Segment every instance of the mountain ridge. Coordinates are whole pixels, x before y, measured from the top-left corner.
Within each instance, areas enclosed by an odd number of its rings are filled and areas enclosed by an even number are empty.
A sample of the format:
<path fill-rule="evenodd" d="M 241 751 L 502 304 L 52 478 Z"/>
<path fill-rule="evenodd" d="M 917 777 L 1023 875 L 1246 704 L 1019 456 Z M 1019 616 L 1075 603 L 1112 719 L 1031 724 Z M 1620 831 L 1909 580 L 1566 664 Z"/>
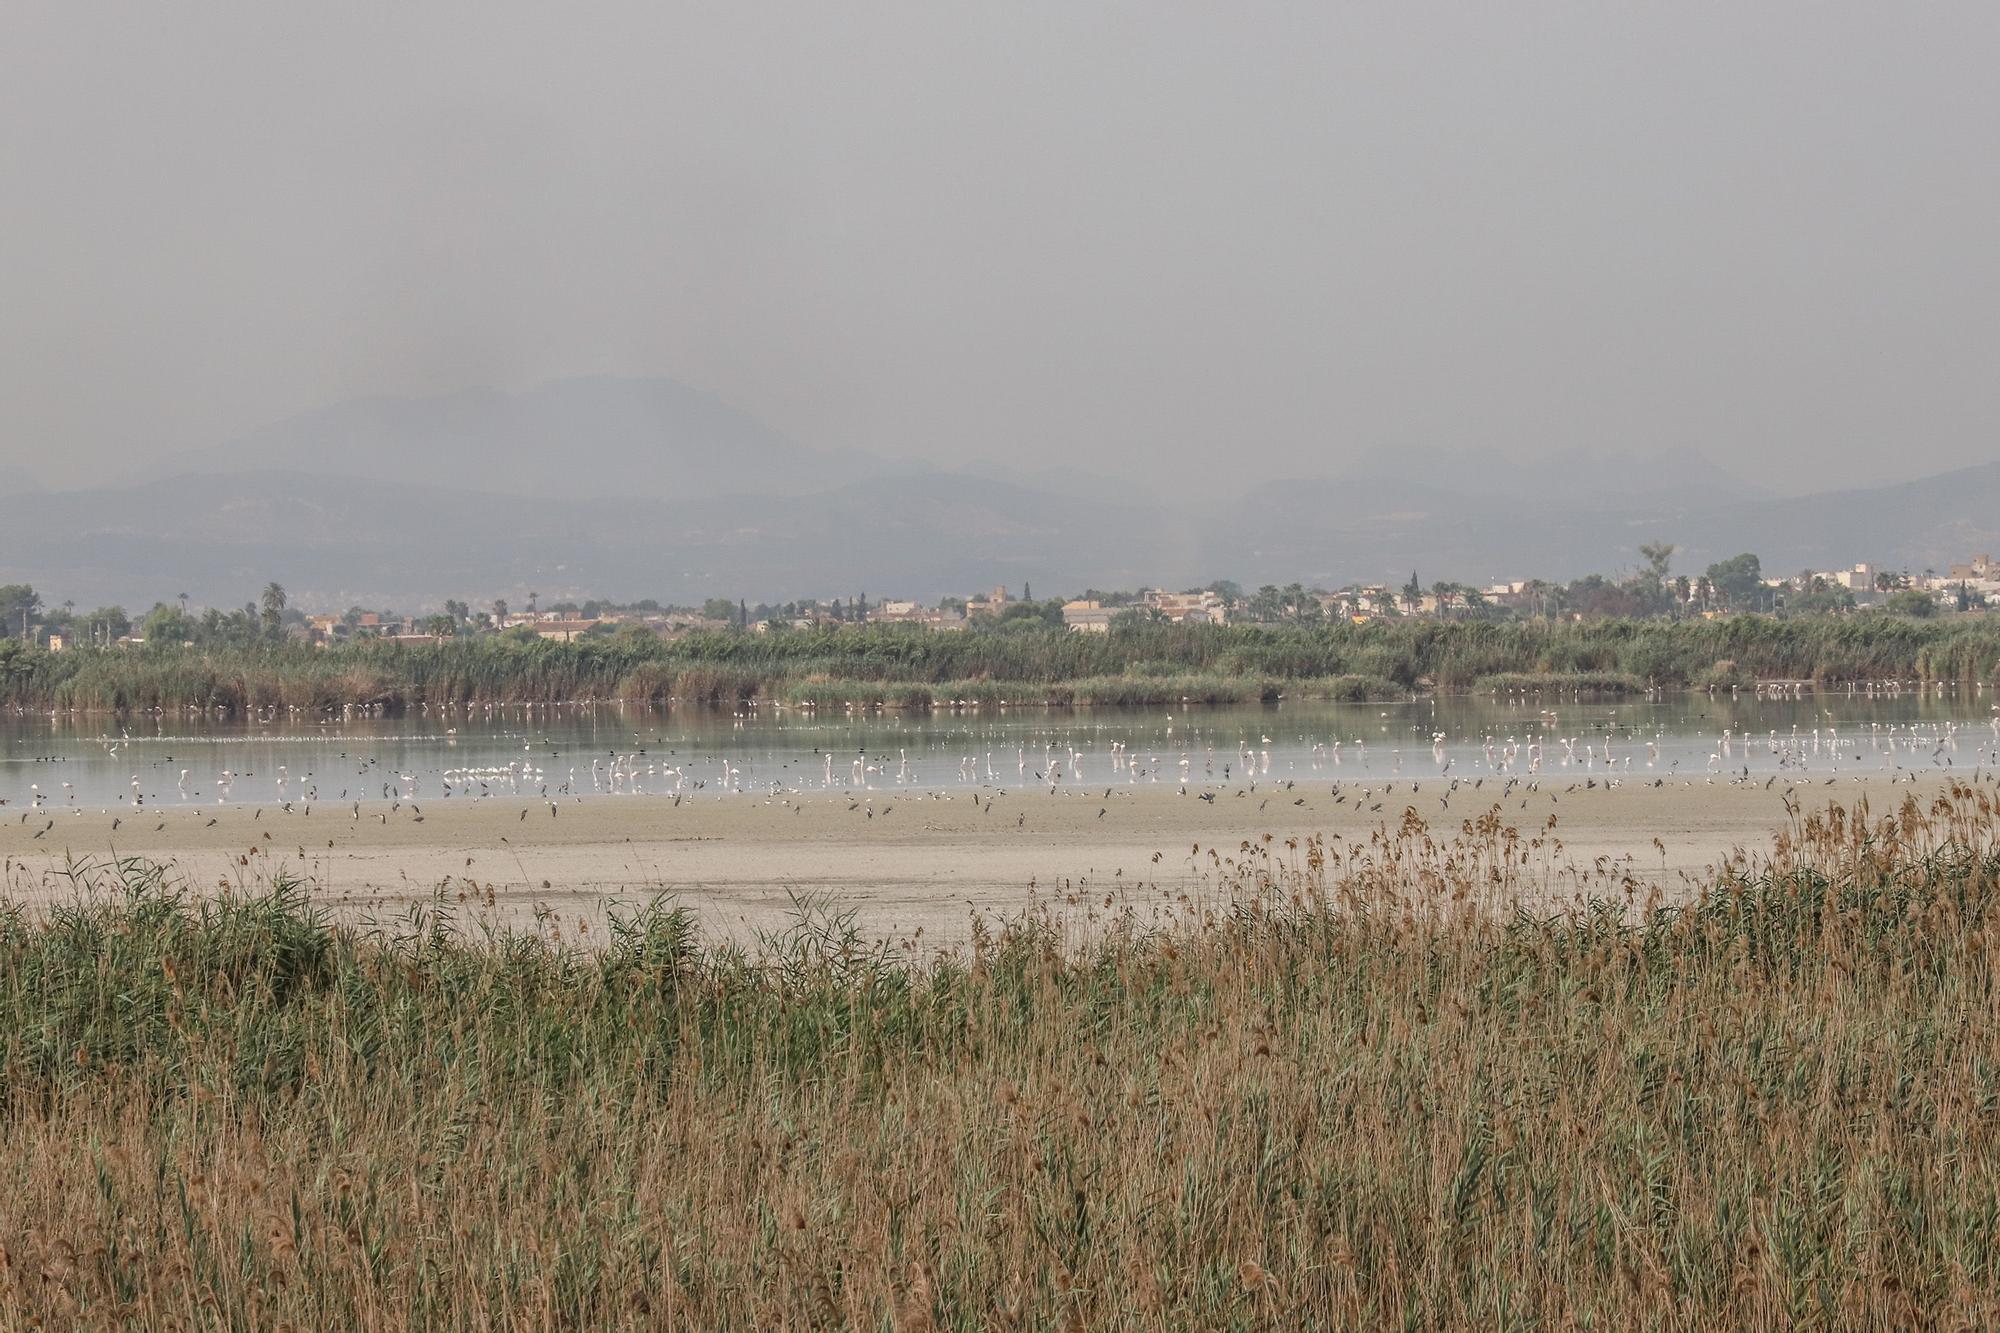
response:
<path fill-rule="evenodd" d="M 416 398 L 379 395 L 351 399 L 265 424 L 230 440 L 178 455 L 148 470 L 149 481 L 189 472 L 284 471 L 453 487 L 473 481 L 486 493 L 592 499 L 638 494 L 659 498 L 750 492 L 800 493 L 880 470 L 880 462 L 864 454 L 810 449 L 712 395 L 671 379 L 591 376 L 548 381 L 520 390 L 470 388 Z"/>
<path fill-rule="evenodd" d="M 1332 476 L 1255 479 L 1235 497 L 1218 484 L 1168 492 L 1071 467 L 1015 479 L 996 464 L 962 472 L 808 449 L 704 392 L 668 381 L 589 377 L 510 392 L 474 389 L 417 400 L 382 397 L 338 403 L 171 461 L 140 482 L 35 494 L 0 531 L 0 582 L 25 581 L 76 602 L 146 602 L 185 591 L 207 603 L 232 605 L 275 578 L 303 604 L 432 607 L 449 598 L 593 595 L 695 602 L 715 595 L 767 600 L 862 593 L 926 598 L 1030 581 L 1045 589 L 1274 582 L 1401 584 L 1410 575 L 1472 583 L 1631 570 L 1641 542 L 1671 541 L 1684 571 L 1750 549 L 1774 572 L 1868 561 L 1890 568 L 1942 567 L 2000 544 L 2000 463 L 1801 496 L 1771 496 L 1687 448 L 1644 457 L 1612 452 L 1522 462 L 1421 447 L 1374 455 Z"/>
<path fill-rule="evenodd" d="M 1640 542 L 1675 542 L 1675 568 L 1690 571 L 1748 549 L 1776 573 L 1870 561 L 1886 568 L 1941 568 L 2000 542 L 2000 462 L 1893 484 L 1781 500 L 1528 516 L 1502 506 L 1460 510 L 1442 489 L 1426 510 L 1342 512 L 1340 485 L 1291 486 L 1282 511 L 1267 499 L 1173 508 L 1052 494 L 1027 486 L 937 472 L 883 475 L 799 496 L 745 495 L 678 500 L 533 498 L 427 485 L 333 486 L 320 474 L 254 471 L 182 475 L 147 484 L 40 494 L 0 532 L 0 582 L 23 581 L 77 602 L 149 603 L 186 591 L 204 603 L 235 605 L 275 578 L 303 605 L 435 606 L 445 598 L 593 595 L 695 602 L 716 594 L 766 600 L 862 593 L 926 598 L 1030 581 L 1048 590 L 1208 582 L 1402 583 L 1409 574 L 1477 583 L 1524 577 L 1564 578 L 1636 567 Z"/>

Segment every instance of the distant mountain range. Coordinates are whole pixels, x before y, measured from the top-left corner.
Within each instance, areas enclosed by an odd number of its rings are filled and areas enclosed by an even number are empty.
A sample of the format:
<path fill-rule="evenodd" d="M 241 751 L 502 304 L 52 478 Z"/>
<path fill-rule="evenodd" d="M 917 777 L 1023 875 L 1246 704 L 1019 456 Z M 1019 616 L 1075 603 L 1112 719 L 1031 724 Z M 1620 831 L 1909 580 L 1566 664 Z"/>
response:
<path fill-rule="evenodd" d="M 712 396 L 671 380 L 595 377 L 555 381 L 518 393 L 479 389 L 423 398 L 364 398 L 279 421 L 237 439 L 173 459 L 150 474 L 153 481 L 184 473 L 289 472 L 334 476 L 362 485 L 415 485 L 542 498 L 583 499 L 617 495 L 679 500 L 733 492 L 792 495 L 838 486 L 878 472 L 883 465 L 863 455 L 810 450 Z"/>
<path fill-rule="evenodd" d="M 1026 477 L 913 469 L 860 454 L 812 451 L 708 396 L 669 381 L 589 379 L 557 382 L 523 393 L 472 392 L 414 400 L 366 399 L 289 420 L 161 467 L 146 484 L 48 492 L 10 508 L 0 534 L 0 582 L 30 581 L 48 598 L 142 607 L 186 591 L 198 604 L 239 605 L 276 578 L 301 606 L 426 608 L 448 598 L 603 596 L 689 602 L 716 595 L 763 600 L 858 594 L 927 598 L 1031 581 L 1043 592 L 1212 581 L 1322 583 L 1560 578 L 1635 566 L 1641 542 L 1674 541 L 1683 571 L 1750 549 L 1774 572 L 1868 560 L 1887 567 L 1935 568 L 2000 545 L 2000 463 L 1892 485 L 1781 498 L 1737 480 L 1694 451 L 1644 458 L 1589 452 L 1522 466 L 1476 455 L 1399 448 L 1330 478 L 1268 479 L 1237 495 L 1219 487 L 1170 495 L 1077 471 Z"/>

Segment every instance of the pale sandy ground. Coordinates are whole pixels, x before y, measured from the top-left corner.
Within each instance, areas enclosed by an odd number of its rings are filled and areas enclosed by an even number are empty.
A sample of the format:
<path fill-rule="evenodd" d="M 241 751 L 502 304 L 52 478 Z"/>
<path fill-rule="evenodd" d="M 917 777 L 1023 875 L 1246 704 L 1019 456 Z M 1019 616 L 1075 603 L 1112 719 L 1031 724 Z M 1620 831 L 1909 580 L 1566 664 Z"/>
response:
<path fill-rule="evenodd" d="M 349 918 L 385 922 L 436 898 L 455 905 L 493 894 L 488 919 L 509 928 L 533 924 L 538 906 L 553 910 L 571 935 L 600 938 L 607 905 L 668 893 L 695 910 L 711 935 L 748 939 L 790 920 L 792 895 L 821 895 L 873 937 L 944 943 L 965 939 L 974 913 L 1003 916 L 1063 901 L 1157 903 L 1190 894 L 1214 901 L 1207 849 L 1235 850 L 1243 841 L 1323 835 L 1362 840 L 1412 809 L 1442 838 L 1489 810 L 1531 836 L 1553 815 L 1568 866 L 1610 866 L 1678 894 L 1734 849 L 1764 850 L 1786 818 L 1786 784 L 1733 786 L 1721 781 L 1655 787 L 1635 779 L 1615 789 L 1556 780 L 1501 798 L 1499 782 L 1461 786 L 1444 809 L 1447 782 L 1347 783 L 1338 802 L 1326 784 L 1221 789 L 1212 804 L 1167 786 L 1074 792 L 896 791 L 698 798 L 606 797 L 561 803 L 499 798 L 353 806 L 222 806 L 73 811 L 0 809 L 1 898 L 39 910 L 77 891 L 65 867 L 72 861 L 135 857 L 170 865 L 172 876 L 198 888 L 266 884 L 278 870 L 309 879 L 316 902 Z M 1808 808 L 1867 797 L 1879 813 L 1942 783 L 1806 779 L 1789 788 Z M 1550 896 L 1575 895 L 1574 877 L 1550 878 Z"/>

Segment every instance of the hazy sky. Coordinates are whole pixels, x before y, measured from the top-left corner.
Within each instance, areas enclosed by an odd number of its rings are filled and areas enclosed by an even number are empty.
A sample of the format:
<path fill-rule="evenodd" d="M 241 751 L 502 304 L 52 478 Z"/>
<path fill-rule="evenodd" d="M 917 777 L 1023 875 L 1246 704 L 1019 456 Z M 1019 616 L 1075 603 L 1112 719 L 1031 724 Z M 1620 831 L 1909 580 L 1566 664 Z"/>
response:
<path fill-rule="evenodd" d="M 714 392 L 803 440 L 948 463 L 968 457 L 1200 473 L 1218 462 L 1282 476 L 1413 443 L 1526 455 L 1597 444 L 1640 451 L 1691 444 L 1751 478 L 1797 490 L 1991 460 L 2000 413 L 1999 6 L 1992 4 L 1078 4 L 441 4 L 9 0 L 0 57 L 0 458 L 66 484 L 343 398 L 600 373 L 671 375 Z"/>

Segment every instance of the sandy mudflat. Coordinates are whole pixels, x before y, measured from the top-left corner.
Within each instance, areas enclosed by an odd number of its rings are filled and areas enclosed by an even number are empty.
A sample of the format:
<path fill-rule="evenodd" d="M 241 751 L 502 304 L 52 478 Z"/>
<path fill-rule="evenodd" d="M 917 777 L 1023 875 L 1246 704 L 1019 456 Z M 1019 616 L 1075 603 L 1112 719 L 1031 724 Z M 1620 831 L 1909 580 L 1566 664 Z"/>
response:
<path fill-rule="evenodd" d="M 973 912 L 1016 914 L 1038 901 L 1214 897 L 1206 849 L 1316 834 L 1361 840 L 1413 809 L 1442 838 L 1490 810 L 1529 836 L 1554 815 L 1564 863 L 1577 868 L 1608 865 L 1674 892 L 1735 848 L 1764 849 L 1784 822 L 1786 784 L 1733 786 L 1721 781 L 1654 787 L 1635 778 L 1614 789 L 1556 780 L 1502 797 L 1494 780 L 1446 795 L 1447 782 L 1345 783 L 1338 802 L 1326 784 L 1219 789 L 1212 804 L 1164 785 L 1067 792 L 907 791 L 735 796 L 596 798 L 551 805 L 538 799 L 445 800 L 353 805 L 221 806 L 77 811 L 0 809 L 5 899 L 36 908 L 75 892 L 64 868 L 71 858 L 137 857 L 171 865 L 173 875 L 196 887 L 265 883 L 279 870 L 310 879 L 318 902 L 347 916 L 384 921 L 439 895 L 453 904 L 493 895 L 489 920 L 525 926 L 543 904 L 584 934 L 601 929 L 605 904 L 669 893 L 696 910 L 710 932 L 742 938 L 786 922 L 792 894 L 821 894 L 874 935 L 944 942 L 965 937 Z M 1867 797 L 1878 814 L 1943 783 L 1802 779 L 1793 797 L 1810 808 Z"/>

